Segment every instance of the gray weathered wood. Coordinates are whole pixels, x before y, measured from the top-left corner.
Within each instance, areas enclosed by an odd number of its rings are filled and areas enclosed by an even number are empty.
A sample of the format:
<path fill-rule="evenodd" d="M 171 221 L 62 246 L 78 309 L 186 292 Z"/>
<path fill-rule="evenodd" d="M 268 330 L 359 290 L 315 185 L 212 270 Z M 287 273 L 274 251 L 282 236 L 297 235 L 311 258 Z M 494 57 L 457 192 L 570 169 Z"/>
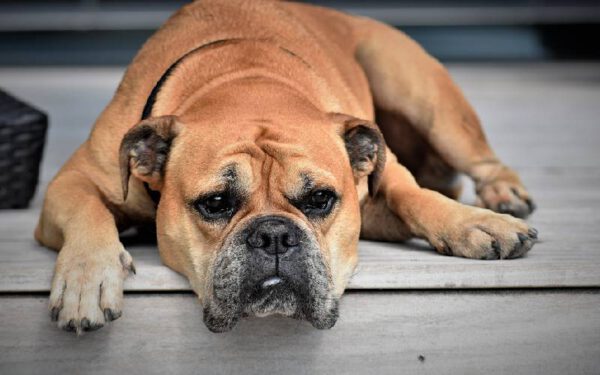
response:
<path fill-rule="evenodd" d="M 536 168 L 519 168 L 523 181 L 534 197 L 539 209 L 532 218 L 534 222 L 538 220 L 540 216 L 544 216 L 546 211 L 582 209 L 583 216 L 587 211 L 592 215 L 585 218 L 592 221 L 596 218 L 593 213 L 600 205 L 600 166 L 598 167 L 558 167 Z M 0 241 L 29 241 L 32 237 L 33 232 L 38 219 L 42 202 L 36 201 L 29 210 L 0 210 Z M 464 203 L 471 204 L 475 201 L 474 190 L 471 182 L 465 178 L 464 191 L 461 199 Z M 45 188 L 45 183 L 39 188 L 42 192 Z M 590 231 L 593 231 L 593 225 L 590 225 Z M 556 220 L 557 224 L 563 220 Z"/>
<path fill-rule="evenodd" d="M 597 374 L 600 367 L 600 294 L 577 291 L 554 292 L 499 293 L 478 292 L 448 293 L 425 292 L 397 293 L 351 293 L 344 297 L 339 321 L 331 331 L 317 331 L 307 323 L 274 317 L 242 321 L 231 333 L 212 334 L 203 326 L 201 306 L 192 295 L 126 296 L 124 317 L 101 330 L 80 337 L 58 330 L 48 319 L 45 297 L 4 297 L 0 306 L 0 373 L 11 374 L 51 373 L 122 374 L 224 374 L 228 373 L 255 374 L 273 373 L 290 374 L 338 373 L 343 374 L 403 374 L 424 373 L 449 374 Z"/>
<path fill-rule="evenodd" d="M 600 263 L 597 249 L 593 244 L 559 239 L 550 237 L 547 242 L 560 241 L 566 247 L 552 247 L 542 243 L 537 245 L 535 250 L 525 258 L 499 261 L 483 261 L 441 256 L 419 242 L 404 244 L 381 243 L 362 241 L 359 248 L 360 259 L 358 269 L 350 284 L 350 289 L 414 289 L 501 288 L 544 287 L 600 287 Z M 49 291 L 56 253 L 28 242 L 4 242 L 0 254 L 0 292 L 20 291 L 18 292 Z M 129 248 L 138 271 L 136 276 L 128 278 L 125 284 L 126 290 L 162 291 L 175 290 L 190 290 L 187 281 L 161 264 L 156 248 L 152 246 L 134 246 Z"/>
<path fill-rule="evenodd" d="M 442 256 L 429 249 L 424 243 L 396 244 L 369 242 L 361 242 L 359 267 L 350 285 L 354 289 L 377 288 L 399 289 L 448 288 L 576 287 L 600 286 L 600 230 L 600 195 L 597 188 L 600 184 L 600 169 L 591 168 L 525 168 L 523 173 L 540 207 L 531 220 L 533 226 L 540 230 L 541 240 L 526 258 L 507 261 L 482 261 Z M 56 254 L 36 245 L 31 237 L 37 219 L 38 209 L 21 211 L 0 212 L 0 291 L 48 291 Z M 134 258 L 139 273 L 126 282 L 126 290 L 189 290 L 188 281 L 161 265 L 155 246 L 128 246 Z"/>
<path fill-rule="evenodd" d="M 594 229 L 600 227 L 597 206 L 590 208 L 541 210 L 534 222 L 542 234 L 542 240 L 526 258 L 503 261 L 483 261 L 441 256 L 428 248 L 423 242 L 404 244 L 361 242 L 359 268 L 350 285 L 351 288 L 477 288 L 600 286 L 600 253 L 597 244 L 600 240 L 600 232 Z M 33 240 L 5 241 L 0 242 L 0 291 L 48 291 L 56 253 L 36 245 Z M 155 246 L 139 245 L 128 247 L 136 263 L 138 274 L 126 282 L 126 290 L 188 290 L 189 286 L 185 280 L 161 264 Z M 564 223 L 555 221 L 557 216 L 569 220 Z"/>

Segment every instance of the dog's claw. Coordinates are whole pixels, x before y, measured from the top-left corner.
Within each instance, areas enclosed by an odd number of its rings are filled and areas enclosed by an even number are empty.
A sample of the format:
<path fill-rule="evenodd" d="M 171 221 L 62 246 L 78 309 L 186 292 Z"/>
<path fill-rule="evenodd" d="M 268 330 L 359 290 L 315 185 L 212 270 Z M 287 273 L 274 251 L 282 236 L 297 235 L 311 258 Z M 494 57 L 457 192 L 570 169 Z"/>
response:
<path fill-rule="evenodd" d="M 122 313 L 119 311 L 113 311 L 113 310 L 109 308 L 105 308 L 107 309 L 104 309 L 104 316 L 106 321 L 108 322 L 113 321 L 117 319 L 121 316 Z"/>
<path fill-rule="evenodd" d="M 76 331 L 76 325 L 74 319 L 72 319 L 63 327 L 63 331 L 64 330 L 68 332 L 72 332 Z"/>
<path fill-rule="evenodd" d="M 86 332 L 89 332 L 97 330 L 103 327 L 103 324 L 99 323 L 91 323 L 89 319 L 88 318 L 84 318 L 81 322 L 81 329 Z"/>
<path fill-rule="evenodd" d="M 518 238 L 521 244 L 524 244 L 529 238 L 528 236 L 522 233 L 517 233 Z"/>
<path fill-rule="evenodd" d="M 492 241 L 491 245 L 496 256 L 496 259 L 500 259 L 502 258 L 501 254 L 501 250 L 500 246 L 496 240 Z"/>
<path fill-rule="evenodd" d="M 538 230 L 534 228 L 530 228 L 528 232 L 529 237 L 535 240 L 538 239 Z"/>
<path fill-rule="evenodd" d="M 58 321 L 58 317 L 60 312 L 60 308 L 56 307 L 53 307 L 50 312 L 51 321 L 55 322 Z"/>

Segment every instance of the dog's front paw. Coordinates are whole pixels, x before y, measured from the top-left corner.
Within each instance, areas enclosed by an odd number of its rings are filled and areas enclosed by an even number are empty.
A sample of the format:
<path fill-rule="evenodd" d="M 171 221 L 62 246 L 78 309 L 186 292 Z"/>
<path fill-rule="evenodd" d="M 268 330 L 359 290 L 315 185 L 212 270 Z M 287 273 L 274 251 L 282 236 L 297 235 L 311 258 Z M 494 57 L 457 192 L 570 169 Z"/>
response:
<path fill-rule="evenodd" d="M 494 213 L 490 211 L 472 207 L 464 208 L 468 211 L 459 213 L 451 223 L 447 224 L 444 230 L 431 241 L 434 246 L 440 253 L 459 256 L 468 258 L 489 260 L 514 258 L 522 256 L 530 250 L 538 238 L 538 233 L 536 229 L 530 227 L 523 221 L 508 215 Z"/>
<path fill-rule="evenodd" d="M 502 166 L 490 177 L 476 180 L 477 206 L 490 209 L 496 212 L 508 214 L 520 218 L 525 218 L 531 214 L 535 209 L 535 204 L 527 191 L 520 181 L 518 174 L 507 167 Z"/>
<path fill-rule="evenodd" d="M 112 248 L 106 248 L 95 250 L 87 249 L 83 251 L 66 245 L 59 253 L 51 289 L 49 307 L 52 320 L 58 322 L 58 327 L 68 331 L 80 333 L 84 331 L 91 331 L 99 329 L 107 323 L 120 317 L 122 313 L 123 289 L 123 281 L 128 274 L 135 271 L 130 254 L 120 244 Z"/>

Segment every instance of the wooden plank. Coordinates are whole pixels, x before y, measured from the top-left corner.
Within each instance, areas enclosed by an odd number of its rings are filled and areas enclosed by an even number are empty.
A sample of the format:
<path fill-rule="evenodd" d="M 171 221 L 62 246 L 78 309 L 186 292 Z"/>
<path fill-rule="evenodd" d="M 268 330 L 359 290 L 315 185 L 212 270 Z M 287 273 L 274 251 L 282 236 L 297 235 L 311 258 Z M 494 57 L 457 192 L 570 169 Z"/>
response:
<path fill-rule="evenodd" d="M 583 287 L 600 286 L 600 252 L 597 245 L 600 241 L 600 232 L 593 229 L 600 227 L 600 216 L 597 205 L 587 208 L 541 210 L 533 221 L 540 232 L 543 240 L 525 258 L 500 261 L 484 261 L 442 256 L 432 251 L 423 242 L 413 242 L 406 244 L 384 243 L 362 241 L 359 246 L 360 256 L 359 267 L 350 284 L 351 289 L 385 288 L 389 289 L 468 288 L 564 287 Z M 48 291 L 52 274 L 56 253 L 36 245 L 32 240 L 22 241 L 0 241 L 0 292 L 21 291 Z M 134 259 L 138 272 L 136 276 L 128 279 L 125 285 L 126 290 L 190 290 L 187 281 L 161 264 L 156 247 L 151 245 L 133 245 L 127 247 Z M 569 219 L 568 224 L 555 218 Z"/>
<path fill-rule="evenodd" d="M 359 374 L 374 373 L 378 374 L 419 373 L 444 374 L 597 374 L 600 367 L 600 294 L 596 291 L 552 291 L 516 293 L 462 292 L 456 293 L 350 293 L 342 299 L 340 318 L 334 329 L 319 332 L 306 323 L 278 317 L 243 320 L 231 333 L 212 334 L 203 326 L 201 306 L 192 295 L 126 296 L 124 317 L 101 330 L 79 336 L 58 330 L 48 319 L 45 297 L 3 297 L 0 306 L 0 372 L 13 374 L 58 373 L 110 374 L 119 373 L 192 373 L 213 374 L 232 373 L 255 374 L 273 373 L 302 374 L 328 373 Z"/>
<path fill-rule="evenodd" d="M 600 273 L 596 272 L 600 264 L 600 250 L 597 245 L 600 239 L 600 233 L 594 229 L 600 226 L 600 200 L 596 186 L 600 185 L 600 169 L 535 169 L 526 175 L 541 208 L 533 217 L 532 224 L 540 230 L 542 240 L 526 259 L 497 262 L 486 262 L 456 258 L 443 257 L 431 251 L 423 243 L 395 244 L 360 242 L 360 266 L 351 284 L 351 288 L 456 288 L 594 286 L 600 285 Z M 55 253 L 34 245 L 31 236 L 38 214 L 37 210 L 0 212 L 0 291 L 47 291 L 55 258 Z M 129 246 L 139 272 L 135 278 L 127 281 L 127 290 L 188 290 L 189 286 L 185 280 L 161 265 L 155 246 Z"/>
<path fill-rule="evenodd" d="M 556 211 L 565 211 L 581 209 L 581 214 L 576 218 L 569 217 L 569 220 L 576 219 L 587 220 L 591 223 L 600 219 L 600 213 L 596 216 L 595 210 L 600 211 L 600 192 L 598 188 L 600 184 L 600 167 L 575 167 L 571 168 L 555 167 L 548 167 L 544 168 L 520 168 L 519 171 L 525 184 L 534 197 L 539 209 L 532 217 L 534 225 L 539 221 L 551 221 L 552 217 L 559 218 Z M 42 202 L 38 200 L 31 205 L 31 209 L 23 210 L 0 210 L 0 242 L 7 241 L 30 241 L 39 216 L 39 212 Z M 471 205 L 475 200 L 474 188 L 471 182 L 465 178 L 465 183 L 462 201 Z M 42 192 L 46 189 L 44 184 L 39 188 Z M 556 224 L 560 224 L 563 220 L 555 220 Z M 591 233 L 594 229 L 589 227 Z"/>
<path fill-rule="evenodd" d="M 600 287 L 599 259 L 597 252 L 586 252 L 588 245 L 559 251 L 549 251 L 542 244 L 525 258 L 492 262 L 442 256 L 419 244 L 398 244 L 369 242 L 363 241 L 360 245 L 360 259 L 358 268 L 349 285 L 349 289 L 436 289 L 483 288 L 523 288 L 538 287 L 549 288 L 572 287 Z M 56 253 L 29 243 L 17 242 L 1 244 L 7 249 L 2 252 L 0 272 L 0 292 L 45 292 L 49 290 Z M 124 289 L 130 291 L 169 291 L 191 290 L 186 280 L 161 264 L 155 247 L 138 246 L 129 248 L 138 271 L 136 275 L 127 279 Z"/>
<path fill-rule="evenodd" d="M 569 65 L 557 64 L 533 64 L 498 65 L 458 64 L 452 68 L 451 72 L 480 116 L 490 142 L 500 157 L 510 166 L 569 166 L 598 166 L 600 161 L 600 151 L 596 146 L 596 140 L 600 138 L 600 129 L 597 125 L 597 119 L 600 114 L 600 108 L 597 104 L 600 100 L 600 70 L 598 65 L 582 63 Z"/>
<path fill-rule="evenodd" d="M 361 242 L 359 267 L 350 285 L 353 289 L 376 288 L 400 289 L 451 288 L 575 287 L 600 286 L 600 247 L 600 232 L 596 230 L 600 225 L 600 196 L 597 189 L 600 184 L 600 169 L 590 168 L 546 168 L 542 169 L 527 169 L 524 175 L 540 207 L 531 220 L 532 225 L 539 229 L 542 242 L 537 244 L 526 258 L 507 261 L 482 261 L 442 256 L 433 252 L 423 243 L 396 244 L 369 242 Z M 0 213 L 0 291 L 48 291 L 56 254 L 38 246 L 31 240 L 38 213 L 38 209 Z M 126 290 L 189 290 L 188 281 L 161 265 L 155 245 L 127 246 L 134 258 L 139 274 L 126 282 Z"/>

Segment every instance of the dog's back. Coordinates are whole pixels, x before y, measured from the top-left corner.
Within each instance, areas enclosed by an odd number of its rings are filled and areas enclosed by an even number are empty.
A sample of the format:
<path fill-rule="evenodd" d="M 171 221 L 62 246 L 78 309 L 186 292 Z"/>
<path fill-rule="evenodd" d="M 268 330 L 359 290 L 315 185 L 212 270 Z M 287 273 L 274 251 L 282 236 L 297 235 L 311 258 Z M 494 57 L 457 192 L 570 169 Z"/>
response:
<path fill-rule="evenodd" d="M 359 91 L 361 104 L 370 102 L 367 80 L 353 57 L 353 52 L 356 46 L 356 33 L 352 25 L 353 17 L 328 9 L 308 5 L 282 2 L 233 0 L 229 1 L 200 1 L 189 4 L 177 12 L 141 49 L 128 69 L 115 97 L 96 125 L 101 125 L 107 115 L 128 113 L 132 118 L 120 118 L 119 137 L 138 121 L 146 99 L 161 76 L 174 63 L 191 50 L 211 42 L 229 39 L 247 39 L 264 40 L 282 47 L 302 58 L 337 91 L 336 95 L 355 95 Z"/>

